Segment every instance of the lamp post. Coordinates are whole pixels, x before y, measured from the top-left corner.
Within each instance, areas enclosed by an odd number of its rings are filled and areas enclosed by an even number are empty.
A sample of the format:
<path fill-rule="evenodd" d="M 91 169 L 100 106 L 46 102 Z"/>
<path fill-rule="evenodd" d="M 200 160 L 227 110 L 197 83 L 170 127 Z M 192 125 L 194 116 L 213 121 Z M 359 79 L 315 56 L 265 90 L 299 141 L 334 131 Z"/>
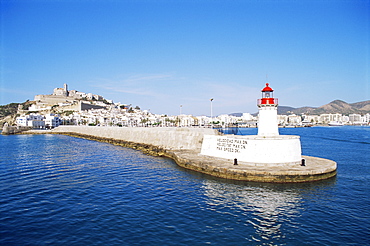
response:
<path fill-rule="evenodd" d="M 213 107 L 212 103 L 214 99 L 212 97 L 210 100 L 211 117 L 211 128 L 213 128 Z"/>
<path fill-rule="evenodd" d="M 181 124 L 182 107 L 182 105 L 180 105 L 180 114 L 178 118 L 178 126 L 181 127 L 180 122 Z"/>

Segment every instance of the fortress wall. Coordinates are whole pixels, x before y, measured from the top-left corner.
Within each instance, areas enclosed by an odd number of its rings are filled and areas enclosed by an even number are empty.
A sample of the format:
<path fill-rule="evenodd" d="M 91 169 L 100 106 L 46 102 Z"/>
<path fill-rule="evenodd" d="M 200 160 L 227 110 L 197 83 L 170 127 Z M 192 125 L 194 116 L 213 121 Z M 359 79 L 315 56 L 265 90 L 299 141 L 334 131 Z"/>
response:
<path fill-rule="evenodd" d="M 81 111 L 81 103 L 79 102 L 77 103 L 75 103 L 71 105 L 64 106 L 60 106 L 57 108 L 59 112 L 60 111 L 70 111 L 68 110 L 77 111 Z"/>
<path fill-rule="evenodd" d="M 137 143 L 148 144 L 171 150 L 193 150 L 200 151 L 204 135 L 217 135 L 221 134 L 217 130 L 206 128 L 181 128 L 167 127 L 159 128 L 161 127 L 149 128 L 139 127 L 135 128 L 131 127 L 130 128 L 122 127 L 105 127 L 83 126 L 59 126 L 52 131 L 56 133 L 75 133 L 93 136 L 127 141 Z"/>
<path fill-rule="evenodd" d="M 55 105 L 59 103 L 63 103 L 67 101 L 72 101 L 75 99 L 72 97 L 67 97 L 59 95 L 36 95 L 34 98 L 35 101 L 40 101 L 49 105 Z"/>
<path fill-rule="evenodd" d="M 80 110 L 84 110 L 95 109 L 103 109 L 106 107 L 102 106 L 96 105 L 84 103 L 80 102 Z"/>

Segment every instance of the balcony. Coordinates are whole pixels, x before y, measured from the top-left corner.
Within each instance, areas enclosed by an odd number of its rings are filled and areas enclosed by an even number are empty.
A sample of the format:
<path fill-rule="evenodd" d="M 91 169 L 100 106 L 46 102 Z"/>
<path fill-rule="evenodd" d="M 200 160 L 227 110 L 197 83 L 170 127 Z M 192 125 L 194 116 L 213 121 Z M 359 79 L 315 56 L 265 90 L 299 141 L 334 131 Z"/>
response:
<path fill-rule="evenodd" d="M 257 101 L 257 105 L 278 105 L 278 98 L 261 98 L 263 99 L 258 99 Z"/>

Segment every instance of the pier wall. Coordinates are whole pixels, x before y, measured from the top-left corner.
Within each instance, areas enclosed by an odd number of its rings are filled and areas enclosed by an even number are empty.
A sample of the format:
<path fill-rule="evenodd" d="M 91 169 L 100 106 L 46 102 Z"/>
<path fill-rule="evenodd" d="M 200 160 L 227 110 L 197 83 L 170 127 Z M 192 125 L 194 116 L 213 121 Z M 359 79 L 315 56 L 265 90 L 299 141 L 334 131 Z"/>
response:
<path fill-rule="evenodd" d="M 204 137 L 201 154 L 211 156 L 222 158 L 232 159 L 236 158 L 237 160 L 252 163 L 260 163 L 274 165 L 295 165 L 301 163 L 301 150 L 300 137 L 291 135 L 283 135 L 264 137 L 266 136 L 250 135 L 245 136 L 229 135 L 219 136 L 211 135 L 207 135 Z"/>
<path fill-rule="evenodd" d="M 238 161 L 238 166 L 229 157 L 234 157 L 234 155 L 226 157 L 222 154 L 222 158 L 215 156 L 214 148 L 218 151 L 224 151 L 225 145 L 219 146 L 217 142 L 225 143 L 225 137 L 233 139 L 233 144 L 237 144 L 238 146 L 225 147 L 241 150 L 248 149 L 248 145 L 253 146 L 254 141 L 259 139 L 247 139 L 254 137 L 238 136 L 223 136 L 217 130 L 205 128 L 160 128 L 154 127 L 146 128 L 140 127 L 136 128 L 112 127 L 70 126 L 60 126 L 52 130 L 33 130 L 22 132 L 22 134 L 63 134 L 76 137 L 80 137 L 91 140 L 104 142 L 140 150 L 147 154 L 171 158 L 180 166 L 192 170 L 222 178 L 238 180 L 264 182 L 289 183 L 315 181 L 330 178 L 336 176 L 336 163 L 333 161 L 315 157 L 301 156 L 306 160 L 304 165 L 297 164 L 293 165 L 270 165 L 267 163 L 263 165 L 256 163 Z M 205 139 L 206 143 L 201 154 L 203 139 Z M 293 142 L 299 140 L 299 138 L 293 138 Z M 206 154 L 204 151 L 212 151 Z M 220 139 L 223 141 L 216 141 Z"/>
<path fill-rule="evenodd" d="M 119 127 L 105 127 L 83 126 L 59 126 L 53 130 L 53 133 L 74 133 L 104 138 L 108 138 L 143 144 L 147 144 L 170 150 L 191 150 L 200 151 L 202 144 L 204 135 L 217 135 L 221 134 L 217 130 L 206 128 L 189 128 L 159 127 L 154 128 L 152 127 L 148 128 L 140 127 L 136 128 L 130 127 L 131 128 Z"/>

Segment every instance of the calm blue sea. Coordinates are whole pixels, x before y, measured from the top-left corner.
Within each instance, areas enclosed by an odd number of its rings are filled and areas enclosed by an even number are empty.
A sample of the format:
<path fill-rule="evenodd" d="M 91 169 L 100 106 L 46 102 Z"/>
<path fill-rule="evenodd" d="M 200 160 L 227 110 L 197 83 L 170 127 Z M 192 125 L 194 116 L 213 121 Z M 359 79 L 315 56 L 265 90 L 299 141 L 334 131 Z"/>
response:
<path fill-rule="evenodd" d="M 0 245 L 283 245 L 370 245 L 370 127 L 321 127 L 280 129 L 281 134 L 301 136 L 303 154 L 333 159 L 338 163 L 338 177 L 323 181 L 297 184 L 274 184 L 230 181 L 216 178 L 180 168 L 170 159 L 147 156 L 138 151 L 108 144 L 60 135 L 20 135 L 0 136 Z M 241 129 L 240 134 L 256 134 L 256 129 Z"/>

